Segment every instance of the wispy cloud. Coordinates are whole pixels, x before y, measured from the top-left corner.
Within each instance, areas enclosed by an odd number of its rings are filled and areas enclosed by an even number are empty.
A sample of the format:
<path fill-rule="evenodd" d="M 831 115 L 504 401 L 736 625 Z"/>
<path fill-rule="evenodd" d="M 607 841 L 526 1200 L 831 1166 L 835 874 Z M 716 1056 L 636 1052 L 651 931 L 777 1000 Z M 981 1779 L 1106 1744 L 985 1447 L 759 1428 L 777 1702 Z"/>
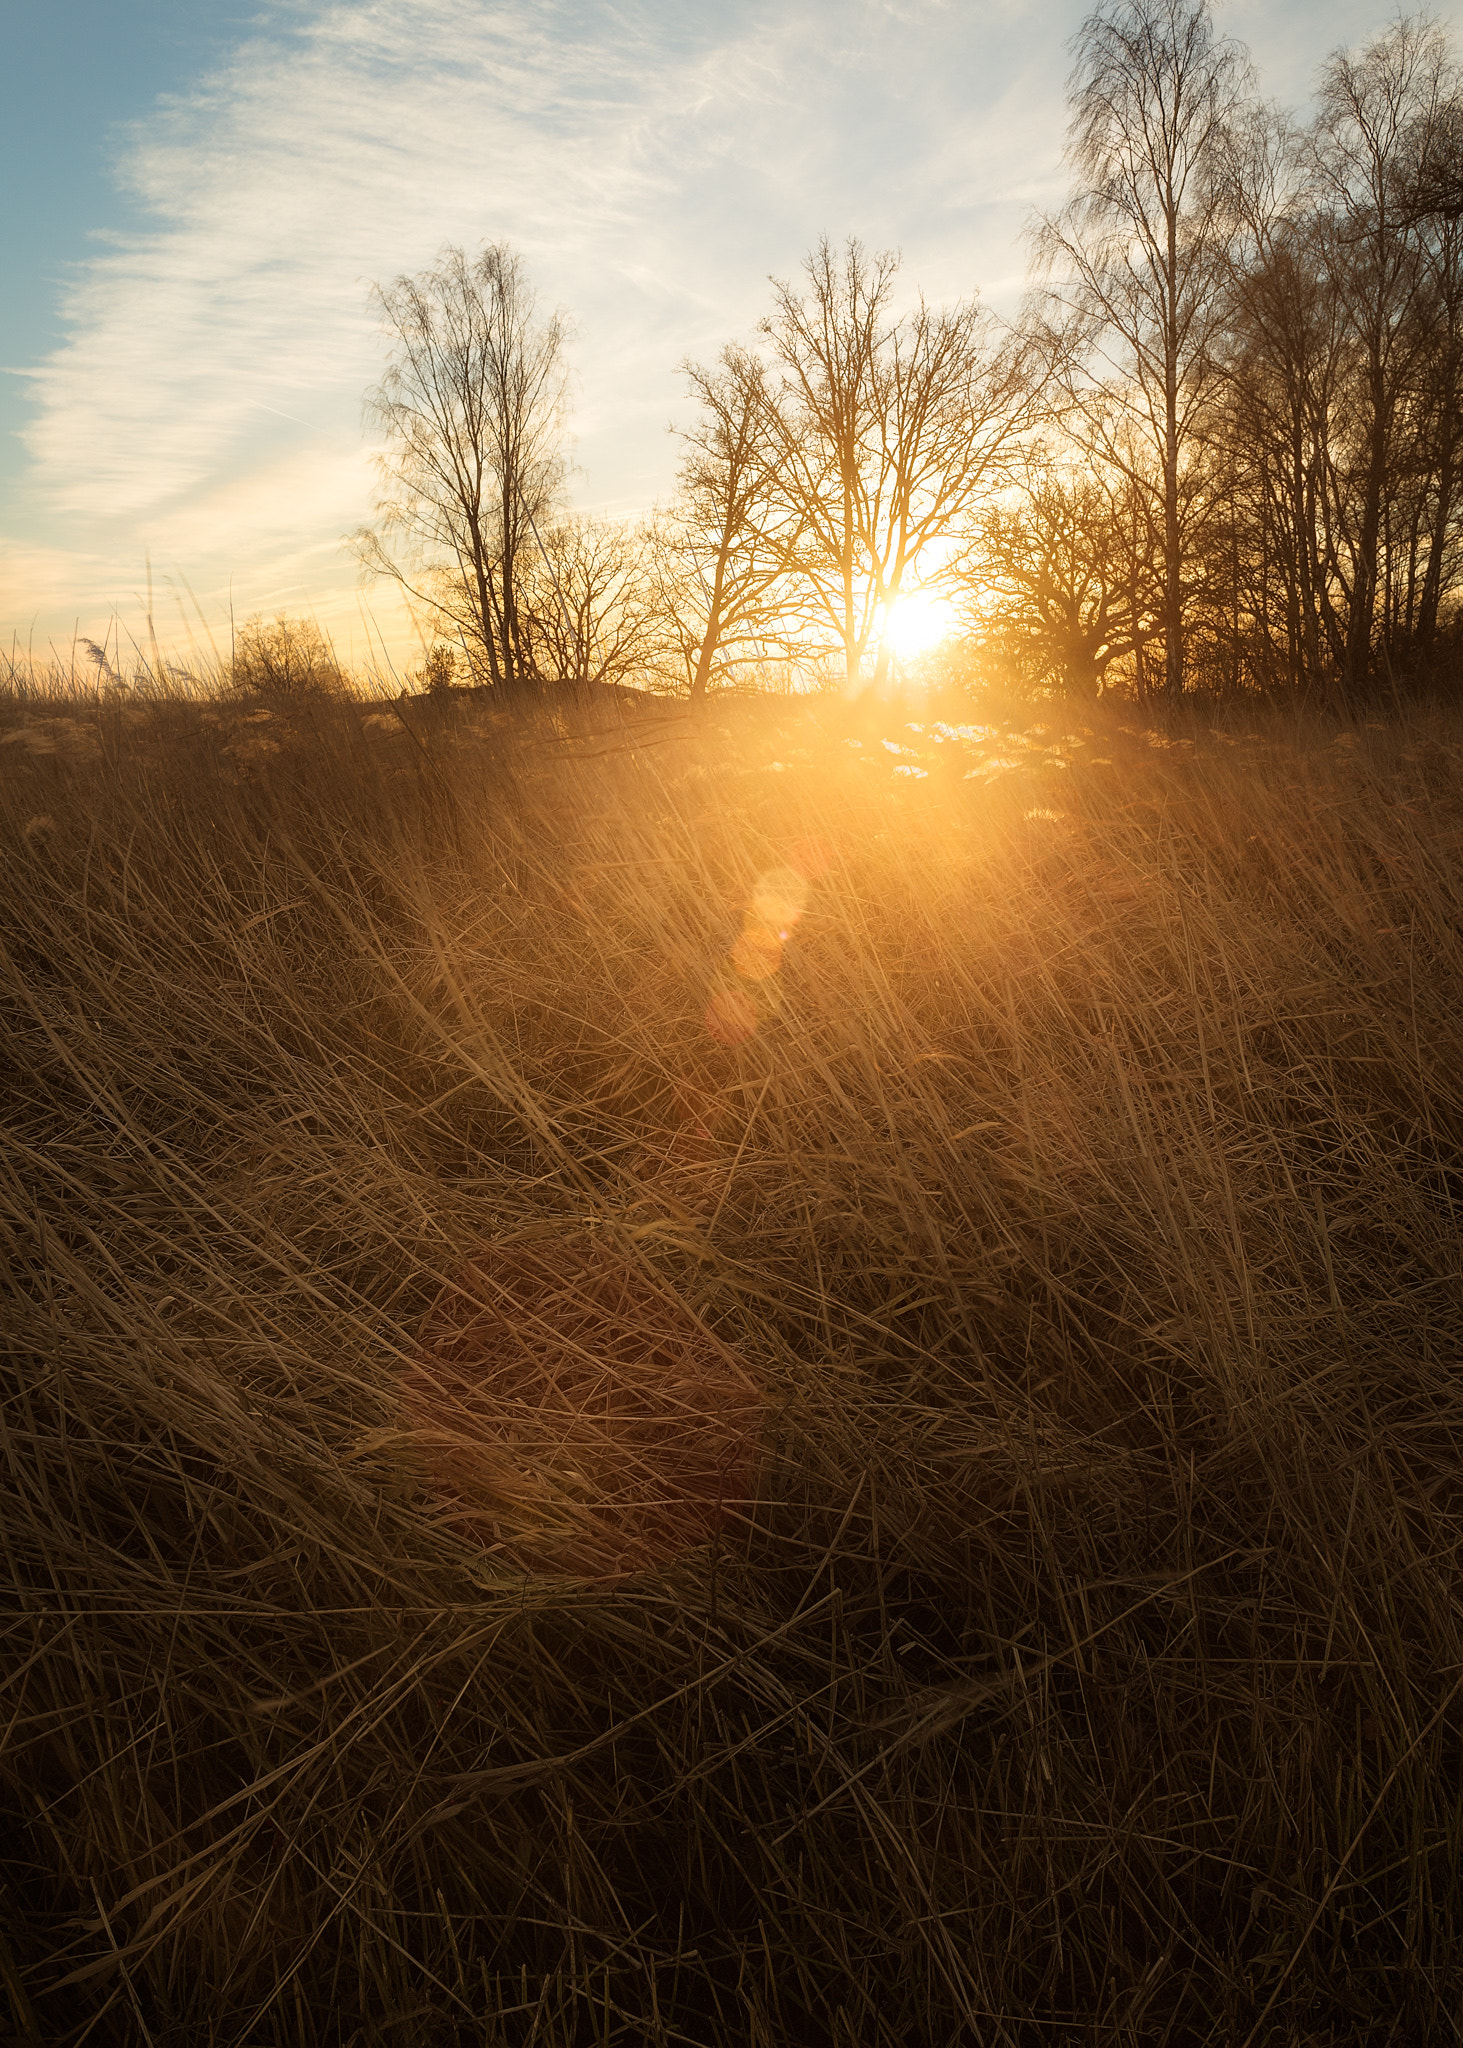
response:
<path fill-rule="evenodd" d="M 569 310 L 576 330 L 578 491 L 582 501 L 629 511 L 667 489 L 675 457 L 663 428 L 681 396 L 675 364 L 749 328 L 766 305 L 766 273 L 789 271 L 821 230 L 904 248 L 909 276 L 937 298 L 984 285 L 997 302 L 1013 302 L 1020 276 L 1019 228 L 1029 205 L 1053 194 L 1062 123 L 1063 41 L 1082 10 L 1021 0 L 730 0 L 498 0 L 355 0 L 298 7 L 289 29 L 243 44 L 227 66 L 129 132 L 122 167 L 151 224 L 145 233 L 101 247 L 80 269 L 64 305 L 67 340 L 32 376 L 31 473 L 0 527 L 28 540 L 0 540 L 0 622 L 22 625 L 38 613 L 46 630 L 132 604 L 144 557 L 188 575 L 208 608 L 311 605 L 345 620 L 354 614 L 353 576 L 339 537 L 368 513 L 373 478 L 360 427 L 360 395 L 381 369 L 380 344 L 367 303 L 369 282 L 424 265 L 444 242 L 508 238 L 524 253 L 544 300 Z"/>

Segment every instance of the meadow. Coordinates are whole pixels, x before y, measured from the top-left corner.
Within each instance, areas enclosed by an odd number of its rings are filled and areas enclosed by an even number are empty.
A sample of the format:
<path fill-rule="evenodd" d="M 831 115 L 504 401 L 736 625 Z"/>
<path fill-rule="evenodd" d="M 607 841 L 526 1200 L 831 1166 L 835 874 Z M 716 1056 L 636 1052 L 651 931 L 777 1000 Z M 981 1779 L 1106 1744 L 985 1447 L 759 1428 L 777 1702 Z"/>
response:
<path fill-rule="evenodd" d="M 1130 705 L 904 705 L 725 697 L 702 713 L 608 694 L 497 715 L 481 700 L 76 696 L 13 688 L 0 707 L 4 1564 L 0 2014 L 26 2043 L 816 2046 L 1443 2043 L 1463 2034 L 1463 716 L 1421 705 L 1350 721 L 1244 705 L 1149 727 Z M 574 1549 L 593 1501 L 499 1503 L 492 1541 L 465 1525 L 403 1399 L 434 1312 L 484 1247 L 611 1262 L 758 1389 L 752 1480 L 711 1532 L 612 1572 Z"/>

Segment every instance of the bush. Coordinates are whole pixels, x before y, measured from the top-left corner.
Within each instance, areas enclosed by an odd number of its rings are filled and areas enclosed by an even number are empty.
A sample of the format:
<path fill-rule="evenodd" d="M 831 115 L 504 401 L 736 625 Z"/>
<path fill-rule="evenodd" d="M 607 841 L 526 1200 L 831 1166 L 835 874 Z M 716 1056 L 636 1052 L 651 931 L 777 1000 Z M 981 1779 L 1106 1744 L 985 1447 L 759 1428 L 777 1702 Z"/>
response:
<path fill-rule="evenodd" d="M 457 686 L 458 656 L 452 646 L 445 642 L 436 642 L 425 655 L 417 679 L 418 689 L 433 695 L 447 695 Z"/>
<path fill-rule="evenodd" d="M 343 694 L 349 686 L 348 679 L 318 625 L 311 619 L 292 619 L 281 613 L 272 623 L 255 616 L 239 630 L 228 674 L 234 694 L 296 701 L 305 697 Z"/>

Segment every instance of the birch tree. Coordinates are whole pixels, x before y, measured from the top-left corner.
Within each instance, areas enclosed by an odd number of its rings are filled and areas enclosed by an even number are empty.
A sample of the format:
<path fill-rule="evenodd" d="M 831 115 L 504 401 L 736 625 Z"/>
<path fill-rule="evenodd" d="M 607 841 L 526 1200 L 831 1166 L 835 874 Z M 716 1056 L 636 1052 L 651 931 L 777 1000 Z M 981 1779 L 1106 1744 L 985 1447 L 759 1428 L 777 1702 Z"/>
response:
<path fill-rule="evenodd" d="M 1404 16 L 1359 54 L 1337 52 L 1323 72 L 1311 147 L 1328 267 L 1356 359 L 1351 391 L 1349 487 L 1339 499 L 1349 596 L 1342 687 L 1353 698 L 1361 692 L 1369 674 L 1384 559 L 1389 494 L 1397 478 L 1408 427 L 1406 402 L 1436 339 L 1436 311 L 1423 230 L 1427 211 L 1416 204 L 1416 165 L 1428 163 L 1451 126 L 1452 69 L 1444 37 L 1430 25 Z M 1450 459 L 1456 444 L 1456 426 L 1450 424 Z"/>
<path fill-rule="evenodd" d="M 1175 698 L 1184 684 L 1185 567 L 1193 553 L 1204 500 L 1193 467 L 1217 380 L 1216 346 L 1224 316 L 1231 215 L 1225 173 L 1227 132 L 1248 88 L 1248 60 L 1239 45 L 1216 36 L 1207 0 L 1121 0 L 1088 16 L 1075 38 L 1067 149 L 1075 187 L 1064 209 L 1036 224 L 1036 253 L 1047 279 L 1047 307 L 1064 331 L 1072 430 L 1086 429 L 1096 455 L 1125 470 L 1136 487 L 1153 498 L 1162 547 L 1165 688 Z"/>
<path fill-rule="evenodd" d="M 505 244 L 492 244 L 470 260 L 460 247 L 448 246 L 430 269 L 376 288 L 373 297 L 391 346 L 387 369 L 366 400 L 367 419 L 385 439 L 379 462 L 378 525 L 354 536 L 355 549 L 369 573 L 390 576 L 452 637 L 461 636 L 473 662 L 493 684 L 512 684 L 533 673 L 522 599 L 525 572 L 539 554 L 539 536 L 562 489 L 565 396 L 564 323 L 557 314 L 541 322 L 521 259 Z"/>

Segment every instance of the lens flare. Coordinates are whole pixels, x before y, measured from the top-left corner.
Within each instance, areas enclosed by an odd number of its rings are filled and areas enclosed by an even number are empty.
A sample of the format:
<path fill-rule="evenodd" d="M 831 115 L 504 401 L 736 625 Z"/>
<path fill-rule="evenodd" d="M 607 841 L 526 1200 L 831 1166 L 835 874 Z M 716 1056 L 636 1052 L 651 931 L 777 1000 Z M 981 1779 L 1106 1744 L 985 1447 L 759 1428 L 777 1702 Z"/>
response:
<path fill-rule="evenodd" d="M 734 945 L 729 956 L 732 965 L 743 978 L 755 982 L 767 980 L 778 971 L 782 961 L 783 941 L 779 932 L 767 926 L 754 924 L 746 927 Z"/>
<path fill-rule="evenodd" d="M 708 1003 L 705 1014 L 705 1027 L 709 1035 L 718 1042 L 729 1046 L 743 1043 L 754 1035 L 758 1020 L 757 1006 L 752 996 L 743 989 L 729 987 L 716 990 Z"/>
<path fill-rule="evenodd" d="M 784 932 L 797 921 L 806 905 L 808 894 L 808 883 L 803 874 L 789 864 L 769 869 L 757 880 L 751 899 L 751 915 L 757 922 L 770 928 L 775 932 Z"/>
<path fill-rule="evenodd" d="M 787 867 L 808 882 L 819 879 L 829 872 L 834 858 L 833 848 L 827 840 L 817 836 L 808 836 L 796 840 L 788 850 Z"/>
<path fill-rule="evenodd" d="M 786 861 L 762 873 L 755 883 L 741 933 L 729 950 L 720 985 L 714 988 L 704 1014 L 705 1031 L 716 1041 L 728 1045 L 739 1045 L 754 1035 L 763 1016 L 779 1009 L 781 990 L 777 979 L 787 942 L 808 901 L 810 879 L 826 872 L 833 854 L 825 841 L 810 836 L 793 842 Z M 735 982 L 725 975 L 728 968 L 739 979 Z M 755 986 L 755 997 L 743 983 Z"/>

